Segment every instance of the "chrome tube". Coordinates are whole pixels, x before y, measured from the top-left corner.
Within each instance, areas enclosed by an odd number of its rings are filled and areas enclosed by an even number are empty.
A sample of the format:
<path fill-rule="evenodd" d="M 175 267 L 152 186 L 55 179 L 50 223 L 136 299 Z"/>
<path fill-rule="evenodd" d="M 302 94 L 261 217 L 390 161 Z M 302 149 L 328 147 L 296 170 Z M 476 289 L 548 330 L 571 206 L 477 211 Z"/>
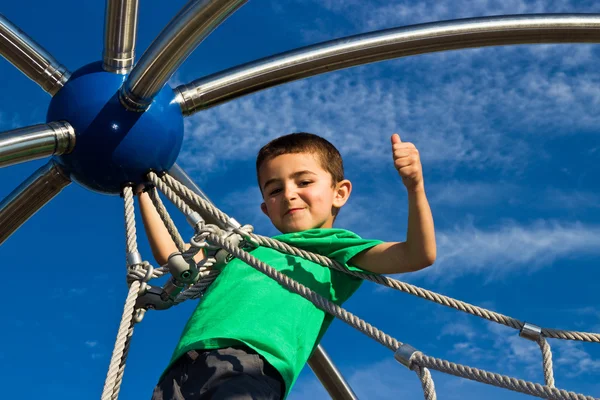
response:
<path fill-rule="evenodd" d="M 423 24 L 368 33 L 325 42 L 265 58 L 208 76 L 175 88 L 176 99 L 185 115 L 190 115 L 198 111 L 277 85 L 323 73 L 363 64 L 412 55 L 475 47 L 543 43 L 591 43 L 600 42 L 600 15 L 546 14 L 536 15 L 485 17 Z"/>
<path fill-rule="evenodd" d="M 168 172 L 171 176 L 208 202 L 212 205 L 214 205 L 210 199 L 178 164 L 174 164 Z M 216 225 L 222 228 L 228 228 L 223 226 L 221 222 L 213 217 L 209 214 L 205 212 L 202 208 L 196 207 L 192 204 L 189 204 L 191 208 L 195 211 L 199 213 L 206 223 Z"/>
<path fill-rule="evenodd" d="M 0 54 L 4 57 L 28 77 L 39 85 L 47 92 L 52 95 L 56 94 L 64 85 L 70 77 L 70 72 L 62 65 L 58 62 L 38 44 L 2 15 L 0 15 Z"/>
<path fill-rule="evenodd" d="M 130 71 L 134 64 L 138 9 L 139 0 L 106 0 L 104 36 L 103 67 L 104 71 L 113 72 L 119 74 L 125 74 Z"/>
<path fill-rule="evenodd" d="M 48 156 L 65 154 L 69 153 L 73 150 L 75 143 L 75 132 L 72 126 L 65 122 L 52 122 L 47 124 L 41 124 L 13 130 L 0 133 L 0 168 L 26 161 L 34 160 Z"/>
<path fill-rule="evenodd" d="M 9 237 L 24 223 L 34 214 L 53 198 L 65 187 L 69 185 L 71 181 L 68 177 L 52 159 L 49 163 L 41 167 L 28 178 L 4 199 L 0 204 L 0 245 Z"/>
<path fill-rule="evenodd" d="M 318 345 L 307 363 L 333 400 L 357 400 L 357 397 L 338 369 L 335 366 L 321 345 Z"/>
<path fill-rule="evenodd" d="M 149 106 L 153 99 L 183 62 L 196 47 L 202 41 L 222 22 L 246 2 L 248 0 L 191 0 L 169 23 L 144 53 L 124 83 L 120 95 L 121 101 L 125 107 L 132 110 L 143 111 Z"/>

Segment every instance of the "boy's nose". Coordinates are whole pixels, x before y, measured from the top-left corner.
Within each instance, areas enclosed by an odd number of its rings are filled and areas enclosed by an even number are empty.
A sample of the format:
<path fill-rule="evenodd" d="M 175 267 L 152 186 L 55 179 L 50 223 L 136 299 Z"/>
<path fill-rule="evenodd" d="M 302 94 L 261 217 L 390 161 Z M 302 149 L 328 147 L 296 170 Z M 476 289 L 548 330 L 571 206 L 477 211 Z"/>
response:
<path fill-rule="evenodd" d="M 292 187 L 286 187 L 284 191 L 284 195 L 286 199 L 291 200 L 296 198 L 297 196 L 297 194 L 294 188 Z"/>

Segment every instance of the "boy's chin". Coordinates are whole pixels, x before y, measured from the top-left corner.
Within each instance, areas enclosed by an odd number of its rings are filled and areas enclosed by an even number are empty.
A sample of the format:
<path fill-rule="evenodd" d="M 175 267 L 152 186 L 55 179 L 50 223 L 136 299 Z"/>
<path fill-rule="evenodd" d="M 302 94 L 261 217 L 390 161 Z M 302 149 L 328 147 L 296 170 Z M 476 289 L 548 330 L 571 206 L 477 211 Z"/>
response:
<path fill-rule="evenodd" d="M 308 224 L 286 224 L 286 225 L 279 227 L 278 228 L 279 231 L 285 234 L 291 233 L 295 233 L 311 229 L 314 229 L 312 225 Z"/>
<path fill-rule="evenodd" d="M 292 225 L 288 224 L 287 225 L 279 227 L 275 227 L 283 234 L 294 233 L 315 229 L 323 228 L 323 227 L 319 225 L 315 226 L 314 224 L 296 224 Z"/>

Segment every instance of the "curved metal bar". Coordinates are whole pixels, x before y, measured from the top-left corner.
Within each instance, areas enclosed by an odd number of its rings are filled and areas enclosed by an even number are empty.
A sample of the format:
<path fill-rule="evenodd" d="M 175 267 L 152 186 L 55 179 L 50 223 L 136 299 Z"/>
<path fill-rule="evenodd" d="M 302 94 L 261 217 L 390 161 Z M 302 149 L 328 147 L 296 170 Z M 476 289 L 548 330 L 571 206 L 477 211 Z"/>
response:
<path fill-rule="evenodd" d="M 73 149 L 75 144 L 75 132 L 72 126 L 65 122 L 51 122 L 47 124 L 41 124 L 13 130 L 0 133 L 0 168 L 23 162 L 37 159 L 53 155 L 58 155 L 70 153 Z"/>
<path fill-rule="evenodd" d="M 39 85 L 47 92 L 52 95 L 56 94 L 64 85 L 70 77 L 70 72 L 62 65 L 58 62 L 38 44 L 2 15 L 0 13 L 0 54 L 4 57 L 28 77 Z"/>
<path fill-rule="evenodd" d="M 600 42 L 600 15 L 556 14 L 507 16 L 466 19 L 423 24 L 368 33 L 325 42 L 265 58 L 214 74 L 177 87 L 175 101 L 179 102 L 184 115 L 190 115 L 196 112 L 254 92 L 292 81 L 353 66 L 400 57 L 449 50 L 488 46 L 542 43 L 571 43 Z"/>
<path fill-rule="evenodd" d="M 0 204 L 0 245 L 9 237 L 24 223 L 33 215 L 60 192 L 63 188 L 69 185 L 71 181 L 58 165 L 52 159 L 49 163 L 43 166 L 36 171 L 4 199 Z"/>
<path fill-rule="evenodd" d="M 106 0 L 104 38 L 103 63 L 103 69 L 109 72 L 113 72 L 119 74 L 125 74 L 130 71 L 134 64 L 138 9 L 139 0 Z"/>
<path fill-rule="evenodd" d="M 168 24 L 145 52 L 124 83 L 120 95 L 121 103 L 129 109 L 137 111 L 145 110 L 177 69 L 195 48 L 220 24 L 248 0 L 191 0 Z"/>
<path fill-rule="evenodd" d="M 321 345 L 319 344 L 308 361 L 309 366 L 322 384 L 332 399 L 339 400 L 357 400 L 357 397 L 343 376 L 333 363 Z"/>

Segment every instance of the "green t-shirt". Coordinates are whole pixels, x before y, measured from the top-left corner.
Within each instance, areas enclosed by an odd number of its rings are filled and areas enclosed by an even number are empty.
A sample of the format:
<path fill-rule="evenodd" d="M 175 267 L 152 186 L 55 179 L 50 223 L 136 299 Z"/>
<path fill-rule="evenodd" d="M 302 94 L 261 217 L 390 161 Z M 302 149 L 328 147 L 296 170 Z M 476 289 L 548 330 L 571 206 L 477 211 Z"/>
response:
<path fill-rule="evenodd" d="M 217 278 L 208 289 L 187 323 L 172 358 L 171 363 L 189 350 L 212 349 L 244 344 L 258 352 L 274 367 L 279 371 L 285 382 L 287 394 L 333 318 L 302 297 L 289 291 L 270 278 L 238 259 L 234 259 L 225 266 Z M 339 305 L 345 301 L 358 289 L 362 280 L 292 255 L 288 255 L 266 247 L 260 247 L 250 251 L 253 256 Z M 290 245 L 334 259 L 344 264 L 360 252 L 382 242 L 362 239 L 350 231 L 339 229 L 314 229 L 273 237 Z M 350 265 L 350 269 L 363 271 Z"/>

